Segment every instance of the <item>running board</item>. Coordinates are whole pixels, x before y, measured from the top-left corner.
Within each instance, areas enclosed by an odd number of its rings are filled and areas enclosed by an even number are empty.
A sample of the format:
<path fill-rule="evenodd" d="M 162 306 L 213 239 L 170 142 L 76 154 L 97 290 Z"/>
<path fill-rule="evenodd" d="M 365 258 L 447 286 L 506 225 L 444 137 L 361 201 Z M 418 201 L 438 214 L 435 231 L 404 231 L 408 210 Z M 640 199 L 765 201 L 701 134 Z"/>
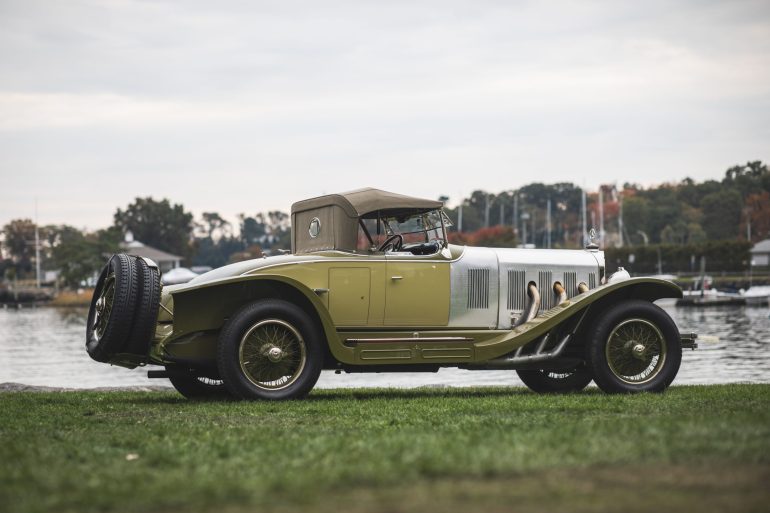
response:
<path fill-rule="evenodd" d="M 527 345 L 519 347 L 513 355 L 490 360 L 479 364 L 474 364 L 466 366 L 470 369 L 505 370 L 525 366 L 534 363 L 538 363 L 556 359 L 562 354 L 572 337 L 572 334 L 565 335 L 558 345 L 549 351 L 545 351 L 545 347 L 548 341 L 549 334 L 546 334 L 537 344 L 533 353 L 523 354 L 524 349 Z"/>

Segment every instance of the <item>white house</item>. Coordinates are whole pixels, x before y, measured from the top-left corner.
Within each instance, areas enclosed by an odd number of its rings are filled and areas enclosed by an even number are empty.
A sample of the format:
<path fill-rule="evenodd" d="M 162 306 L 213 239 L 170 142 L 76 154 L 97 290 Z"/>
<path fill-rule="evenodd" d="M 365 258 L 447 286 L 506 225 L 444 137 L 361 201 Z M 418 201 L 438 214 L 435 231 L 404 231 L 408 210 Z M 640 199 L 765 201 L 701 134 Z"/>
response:
<path fill-rule="evenodd" d="M 160 270 L 163 274 L 171 269 L 180 267 L 180 264 L 183 257 L 171 254 L 150 246 L 148 246 L 138 241 L 134 240 L 132 232 L 126 232 L 125 239 L 121 244 L 121 248 L 125 253 L 148 258 L 157 263 Z"/>
<path fill-rule="evenodd" d="M 759 242 L 750 250 L 751 254 L 751 267 L 766 267 L 770 266 L 770 239 L 766 239 Z"/>

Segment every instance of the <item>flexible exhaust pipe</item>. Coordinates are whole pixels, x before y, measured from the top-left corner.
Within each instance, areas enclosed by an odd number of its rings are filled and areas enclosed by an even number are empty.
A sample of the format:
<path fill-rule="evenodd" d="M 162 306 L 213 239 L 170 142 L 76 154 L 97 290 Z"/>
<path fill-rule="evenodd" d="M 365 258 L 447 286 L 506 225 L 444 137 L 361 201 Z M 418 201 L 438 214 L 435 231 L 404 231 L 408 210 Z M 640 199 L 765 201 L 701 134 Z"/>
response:
<path fill-rule="evenodd" d="M 577 287 L 580 294 L 587 292 L 589 289 L 589 288 L 586 283 L 582 282 L 580 282 Z"/>
<path fill-rule="evenodd" d="M 556 294 L 558 298 L 556 304 L 557 306 L 567 300 L 567 292 L 559 281 L 554 283 L 553 288 L 554 293 Z"/>
<path fill-rule="evenodd" d="M 515 320 L 512 327 L 514 328 L 532 320 L 536 316 L 538 311 L 539 311 L 541 300 L 540 294 L 535 283 L 534 282 L 530 282 L 527 289 L 528 303 L 521 316 Z"/>

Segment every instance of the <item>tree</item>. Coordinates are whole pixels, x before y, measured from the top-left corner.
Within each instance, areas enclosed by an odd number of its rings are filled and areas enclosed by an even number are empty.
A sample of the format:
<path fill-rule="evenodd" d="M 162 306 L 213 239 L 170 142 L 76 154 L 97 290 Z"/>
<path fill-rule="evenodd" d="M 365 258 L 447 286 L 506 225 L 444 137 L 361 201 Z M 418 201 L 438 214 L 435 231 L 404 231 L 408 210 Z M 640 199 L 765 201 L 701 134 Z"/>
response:
<path fill-rule="evenodd" d="M 118 242 L 113 238 L 111 232 L 103 230 L 94 234 L 86 234 L 71 226 L 63 225 L 50 229 L 52 247 L 51 252 L 51 264 L 60 271 L 60 278 L 66 286 L 79 287 L 82 282 L 95 275 L 105 265 L 105 255 L 116 252 L 118 248 Z"/>
<path fill-rule="evenodd" d="M 247 216 L 244 214 L 239 214 L 240 224 L 240 235 L 244 245 L 248 247 L 257 244 L 266 233 L 266 226 L 253 217 Z"/>
<path fill-rule="evenodd" d="M 747 223 L 750 222 L 751 226 L 751 240 L 754 242 L 770 237 L 770 192 L 766 191 L 760 193 L 752 194 L 747 197 L 743 214 L 740 230 L 741 235 L 745 234 L 747 230 Z"/>
<path fill-rule="evenodd" d="M 11 221 L 3 227 L 3 232 L 5 237 L 4 248 L 10 255 L 17 274 L 24 272 L 30 272 L 32 268 L 32 261 L 35 255 L 35 234 L 36 224 L 29 219 L 16 219 Z M 45 233 L 40 233 L 40 237 L 44 237 Z"/>
<path fill-rule="evenodd" d="M 157 201 L 150 197 L 145 198 L 138 198 L 124 210 L 118 209 L 114 216 L 114 225 L 124 233 L 130 230 L 136 240 L 146 244 L 171 253 L 187 257 L 191 254 L 190 239 L 191 239 L 193 214 L 185 211 L 181 204 L 171 205 L 168 199 Z"/>
<path fill-rule="evenodd" d="M 216 212 L 203 212 L 201 223 L 196 223 L 196 226 L 211 239 L 217 239 L 231 235 L 231 226 L 229 222 L 224 219 Z"/>
<path fill-rule="evenodd" d="M 737 237 L 740 223 L 743 203 L 740 193 L 734 189 L 725 189 L 719 192 L 712 193 L 703 198 L 702 202 L 703 216 L 703 224 L 707 235 L 710 240 L 718 240 L 731 239 Z"/>

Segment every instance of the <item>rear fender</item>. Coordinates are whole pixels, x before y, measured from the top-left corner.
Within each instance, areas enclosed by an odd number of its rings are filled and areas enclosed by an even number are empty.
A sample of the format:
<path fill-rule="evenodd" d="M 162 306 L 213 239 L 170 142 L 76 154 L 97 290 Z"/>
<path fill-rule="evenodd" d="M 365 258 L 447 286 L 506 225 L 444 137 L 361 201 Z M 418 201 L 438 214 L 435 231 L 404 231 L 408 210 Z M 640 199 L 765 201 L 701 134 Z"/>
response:
<path fill-rule="evenodd" d="M 225 280 L 173 291 L 173 334 L 166 343 L 194 333 L 207 332 L 218 332 L 229 318 L 240 308 L 247 303 L 268 298 L 283 299 L 296 304 L 301 307 L 311 316 L 323 333 L 330 352 L 339 361 L 353 360 L 352 349 L 343 346 L 340 342 L 327 308 L 315 292 L 296 280 L 284 276 L 259 274 L 254 276 L 241 276 L 233 280 Z"/>

